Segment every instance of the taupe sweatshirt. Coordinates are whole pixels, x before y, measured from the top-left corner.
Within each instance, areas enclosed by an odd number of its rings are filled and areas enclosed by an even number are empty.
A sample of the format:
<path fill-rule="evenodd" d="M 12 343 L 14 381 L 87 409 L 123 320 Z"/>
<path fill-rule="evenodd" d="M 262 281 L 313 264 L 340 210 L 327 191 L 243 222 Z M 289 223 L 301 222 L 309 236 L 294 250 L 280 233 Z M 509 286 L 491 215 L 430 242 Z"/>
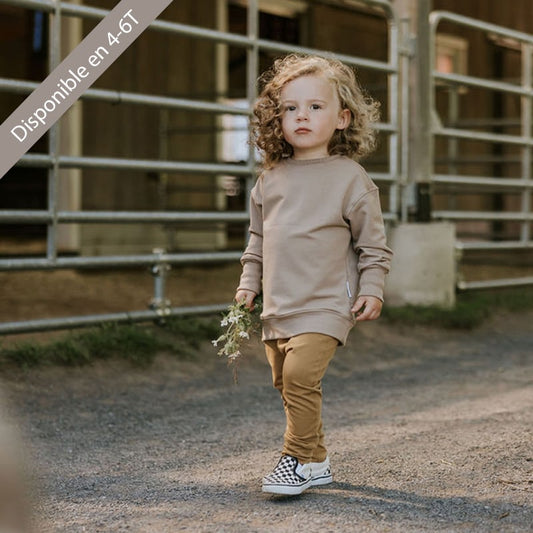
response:
<path fill-rule="evenodd" d="M 304 333 L 320 333 L 330 335 L 345 344 L 348 333 L 355 323 L 350 309 L 359 295 L 374 296 L 383 300 L 384 278 L 390 267 L 391 250 L 387 247 L 383 221 L 377 188 L 361 166 L 349 158 L 337 155 L 313 160 L 284 160 L 274 168 L 263 173 L 252 190 L 250 204 L 250 239 L 241 260 L 243 270 L 238 289 L 247 289 L 259 294 L 263 289 L 263 340 L 287 338 Z"/>

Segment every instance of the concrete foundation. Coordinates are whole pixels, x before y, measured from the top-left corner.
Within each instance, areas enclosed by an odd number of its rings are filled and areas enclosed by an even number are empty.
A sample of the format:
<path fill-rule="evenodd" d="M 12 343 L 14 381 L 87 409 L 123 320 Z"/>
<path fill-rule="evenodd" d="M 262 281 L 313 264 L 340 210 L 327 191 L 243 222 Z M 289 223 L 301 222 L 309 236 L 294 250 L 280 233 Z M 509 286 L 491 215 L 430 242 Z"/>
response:
<path fill-rule="evenodd" d="M 396 226 L 391 231 L 388 239 L 389 245 L 394 251 L 391 270 L 386 283 L 385 296 L 386 305 L 394 306 L 413 305 L 451 307 L 455 304 L 455 284 L 456 274 L 454 245 L 455 241 L 455 225 L 448 223 L 409 223 Z"/>

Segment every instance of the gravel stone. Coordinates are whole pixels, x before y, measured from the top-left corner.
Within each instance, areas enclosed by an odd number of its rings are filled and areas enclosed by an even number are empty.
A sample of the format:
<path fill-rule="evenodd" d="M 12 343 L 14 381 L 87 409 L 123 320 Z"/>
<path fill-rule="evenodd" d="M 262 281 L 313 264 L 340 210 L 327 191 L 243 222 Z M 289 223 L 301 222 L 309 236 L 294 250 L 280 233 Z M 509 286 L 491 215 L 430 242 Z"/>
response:
<path fill-rule="evenodd" d="M 285 423 L 281 403 L 270 382 L 270 374 L 259 342 L 253 342 L 239 369 L 238 385 L 211 345 L 205 342 L 194 361 L 182 361 L 161 353 L 150 368 L 140 370 L 120 361 L 108 361 L 81 368 L 43 368 L 27 372 L 11 370 L 3 375 L 3 388 L 11 418 L 15 420 L 33 465 L 34 511 L 38 533 L 117 532 L 153 533 L 196 532 L 246 533 L 253 532 L 388 532 L 533 532 L 533 312 L 518 315 L 500 315 L 472 332 L 448 331 L 424 327 L 392 326 L 384 322 L 357 325 L 347 347 L 339 349 L 324 380 L 324 419 L 334 478 L 332 485 L 315 488 L 293 498 L 261 494 L 260 480 L 277 462 Z"/>

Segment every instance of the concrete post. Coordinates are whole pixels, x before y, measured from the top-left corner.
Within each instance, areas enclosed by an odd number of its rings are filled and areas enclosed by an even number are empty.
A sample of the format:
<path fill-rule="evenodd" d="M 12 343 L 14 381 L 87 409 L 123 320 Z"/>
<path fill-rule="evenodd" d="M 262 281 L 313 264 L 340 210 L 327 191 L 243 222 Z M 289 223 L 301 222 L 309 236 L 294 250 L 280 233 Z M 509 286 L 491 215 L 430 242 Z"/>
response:
<path fill-rule="evenodd" d="M 447 223 L 405 223 L 393 228 L 389 235 L 388 242 L 394 253 L 389 277 L 386 284 L 385 299 L 387 305 L 396 306 L 409 305 L 451 307 L 455 304 L 455 225 Z"/>

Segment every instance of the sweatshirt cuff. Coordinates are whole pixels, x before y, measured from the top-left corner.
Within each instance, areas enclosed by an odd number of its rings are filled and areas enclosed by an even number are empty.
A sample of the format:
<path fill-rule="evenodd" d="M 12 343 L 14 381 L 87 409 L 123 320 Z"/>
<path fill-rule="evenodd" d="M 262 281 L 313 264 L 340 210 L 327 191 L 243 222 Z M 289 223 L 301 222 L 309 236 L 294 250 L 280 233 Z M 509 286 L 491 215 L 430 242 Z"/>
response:
<path fill-rule="evenodd" d="M 383 295 L 386 271 L 380 268 L 367 268 L 360 273 L 359 288 L 359 296 L 373 296 L 383 301 Z"/>
<path fill-rule="evenodd" d="M 249 262 L 244 263 L 242 273 L 237 290 L 249 290 L 253 292 L 258 295 L 261 291 L 262 264 L 255 262 Z"/>

